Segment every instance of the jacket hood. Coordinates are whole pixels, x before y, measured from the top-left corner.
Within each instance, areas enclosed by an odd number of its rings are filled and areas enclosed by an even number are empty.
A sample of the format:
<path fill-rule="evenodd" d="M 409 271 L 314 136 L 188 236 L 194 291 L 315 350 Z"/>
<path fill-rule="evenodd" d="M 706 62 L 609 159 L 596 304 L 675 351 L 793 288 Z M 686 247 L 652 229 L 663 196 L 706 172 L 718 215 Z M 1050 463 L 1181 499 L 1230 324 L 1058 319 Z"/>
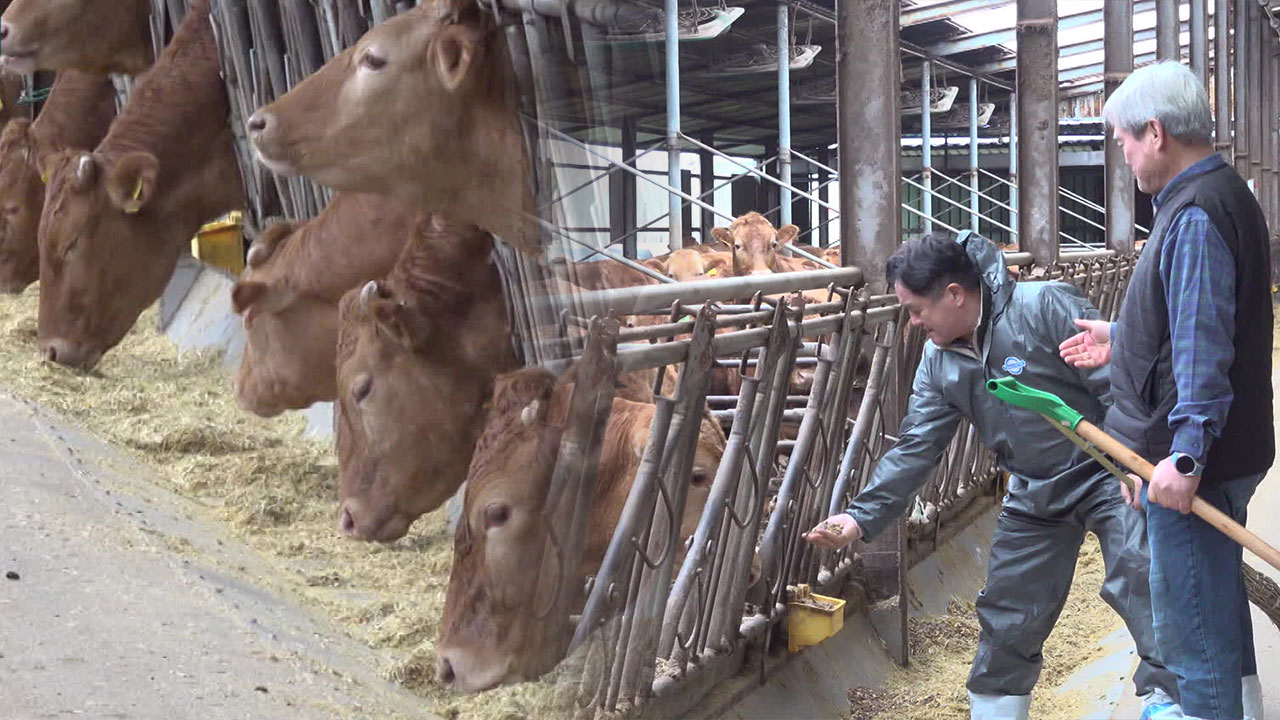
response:
<path fill-rule="evenodd" d="M 996 244 L 972 231 L 962 231 L 957 237 L 957 242 L 961 244 L 978 269 L 982 282 L 990 292 L 992 301 L 991 315 L 998 314 L 1008 302 L 1013 293 L 1015 283 L 1007 268 L 1003 253 Z"/>

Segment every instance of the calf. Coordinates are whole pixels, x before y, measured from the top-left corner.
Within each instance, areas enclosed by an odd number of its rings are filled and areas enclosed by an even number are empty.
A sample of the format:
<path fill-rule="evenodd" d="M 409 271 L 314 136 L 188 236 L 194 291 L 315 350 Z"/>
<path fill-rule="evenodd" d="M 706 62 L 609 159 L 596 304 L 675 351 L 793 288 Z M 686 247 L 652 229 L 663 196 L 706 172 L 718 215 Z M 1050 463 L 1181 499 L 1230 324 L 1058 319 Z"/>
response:
<path fill-rule="evenodd" d="M 47 168 L 50 177 L 39 229 L 40 263 L 39 347 L 47 359 L 78 368 L 89 369 L 130 330 L 139 314 L 159 297 L 190 240 L 202 224 L 242 205 L 243 191 L 227 119 L 229 107 L 209 16 L 209 0 L 196 0 L 156 65 L 142 77 L 129 103 L 94 152 L 66 151 L 54 157 Z"/>
<path fill-rule="evenodd" d="M 701 251 L 692 247 L 674 251 L 662 258 L 657 259 L 657 269 L 676 280 L 681 282 L 732 276 L 732 259 L 730 253 Z"/>
<path fill-rule="evenodd" d="M 246 126 L 261 161 L 277 173 L 306 175 L 337 189 L 385 193 L 416 203 L 425 211 L 448 213 L 459 222 L 475 224 L 526 250 L 536 251 L 536 227 L 526 219 L 534 208 L 530 183 L 530 168 L 517 115 L 517 90 L 503 30 L 475 2 L 426 0 L 421 7 L 401 14 L 370 30 L 354 45 L 249 119 Z"/>
<path fill-rule="evenodd" d="M 452 495 L 465 479 L 475 443 L 485 420 L 484 406 L 496 375 L 516 367 L 500 278 L 491 256 L 491 236 L 475 227 L 448 224 L 436 215 L 413 234 L 387 279 L 347 293 L 341 303 L 337 371 L 336 439 L 339 467 L 340 531 L 357 539 L 387 542 L 403 536 L 416 518 L 440 505 Z"/>
<path fill-rule="evenodd" d="M 50 155 L 68 148 L 93 148 L 102 140 L 116 114 L 114 86 L 107 76 L 67 70 L 58 74 L 49 98 L 35 122 L 24 119 L 11 120 L 0 135 L 0 290 L 17 294 L 39 278 L 39 252 L 37 234 L 45 190 L 42 180 L 42 169 Z"/>
<path fill-rule="evenodd" d="M 455 691 L 473 692 L 540 676 L 554 667 L 566 653 L 571 631 L 568 625 L 537 617 L 534 605 L 545 606 L 552 583 L 539 581 L 547 530 L 542 513 L 559 449 L 572 385 L 558 384 L 546 370 L 528 369 L 502 376 L 495 385 L 490 414 L 469 469 L 438 645 L 437 680 Z M 586 577 L 598 571 L 632 485 L 649 432 L 656 406 L 615 398 L 605 430 L 581 562 L 576 576 L 562 580 L 581 586 Z M 714 420 L 702 419 L 690 488 L 681 522 L 680 534 L 686 538 L 695 530 L 726 444 L 724 435 Z"/>
<path fill-rule="evenodd" d="M 13 0 L 0 19 L 0 46 L 3 50 L 0 61 L 10 73 L 28 74 L 38 69 L 57 70 L 72 68 L 103 74 L 107 73 L 140 74 L 152 63 L 153 53 L 149 21 L 151 9 L 151 0 Z"/>
<path fill-rule="evenodd" d="M 554 276 L 583 290 L 601 290 L 646 285 L 659 284 L 659 280 L 619 262 L 606 258 L 602 260 L 578 262 L 555 259 L 549 262 Z M 652 269 L 662 271 L 660 262 L 649 260 L 644 263 Z"/>
<path fill-rule="evenodd" d="M 795 240 L 799 234 L 799 227 L 789 224 L 775 229 L 768 219 L 756 212 L 749 212 L 733 221 L 729 228 L 717 227 L 712 229 L 712 236 L 732 251 L 734 275 L 741 276 L 756 274 L 765 274 L 780 270 L 777 251 L 779 247 Z"/>
<path fill-rule="evenodd" d="M 243 318 L 247 343 L 234 385 L 237 402 L 244 409 L 264 417 L 336 398 L 335 369 L 339 302 L 345 292 L 390 272 L 420 214 L 399 200 L 371 194 L 339 193 L 320 215 L 304 224 L 278 222 L 260 236 L 250 251 L 250 265 L 232 289 L 233 310 Z"/>

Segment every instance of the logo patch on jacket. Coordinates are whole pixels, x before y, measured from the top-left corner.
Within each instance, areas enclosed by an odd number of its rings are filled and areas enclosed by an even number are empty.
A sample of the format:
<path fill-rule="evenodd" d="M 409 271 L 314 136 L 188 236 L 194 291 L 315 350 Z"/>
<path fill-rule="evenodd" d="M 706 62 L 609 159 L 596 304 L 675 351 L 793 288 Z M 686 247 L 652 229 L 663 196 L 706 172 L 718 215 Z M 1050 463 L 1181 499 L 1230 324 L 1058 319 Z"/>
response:
<path fill-rule="evenodd" d="M 1012 375 L 1020 375 L 1026 367 L 1026 361 L 1013 356 L 1009 356 L 1005 360 L 1001 368 Z"/>

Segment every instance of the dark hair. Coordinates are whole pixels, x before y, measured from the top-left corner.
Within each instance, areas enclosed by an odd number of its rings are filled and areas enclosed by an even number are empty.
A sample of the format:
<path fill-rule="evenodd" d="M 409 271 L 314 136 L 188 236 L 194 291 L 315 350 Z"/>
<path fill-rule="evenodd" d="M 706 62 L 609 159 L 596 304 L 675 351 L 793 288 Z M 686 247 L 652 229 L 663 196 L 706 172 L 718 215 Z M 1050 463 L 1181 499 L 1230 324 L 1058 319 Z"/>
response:
<path fill-rule="evenodd" d="M 934 232 L 915 240 L 905 242 L 888 261 L 886 268 L 887 283 L 891 291 L 898 281 L 914 294 L 935 299 L 950 283 L 955 283 L 968 290 L 977 290 L 980 286 L 980 273 L 962 245 L 958 244 L 950 232 Z"/>

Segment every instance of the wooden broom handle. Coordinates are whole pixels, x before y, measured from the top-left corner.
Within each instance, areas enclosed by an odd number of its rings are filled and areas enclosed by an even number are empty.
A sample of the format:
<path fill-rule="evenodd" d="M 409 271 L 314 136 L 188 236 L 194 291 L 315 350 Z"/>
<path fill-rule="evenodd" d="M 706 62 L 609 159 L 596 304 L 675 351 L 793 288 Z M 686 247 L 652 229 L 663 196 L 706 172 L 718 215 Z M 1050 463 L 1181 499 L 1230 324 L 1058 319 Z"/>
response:
<path fill-rule="evenodd" d="M 1280 571 L 1280 552 L 1253 533 L 1249 531 L 1224 513 L 1199 497 L 1194 496 L 1191 507 L 1192 512 L 1261 558 L 1273 567 Z M 1153 465 L 1093 424 L 1082 420 L 1075 429 L 1078 434 L 1129 469 L 1148 483 L 1155 469 Z"/>

